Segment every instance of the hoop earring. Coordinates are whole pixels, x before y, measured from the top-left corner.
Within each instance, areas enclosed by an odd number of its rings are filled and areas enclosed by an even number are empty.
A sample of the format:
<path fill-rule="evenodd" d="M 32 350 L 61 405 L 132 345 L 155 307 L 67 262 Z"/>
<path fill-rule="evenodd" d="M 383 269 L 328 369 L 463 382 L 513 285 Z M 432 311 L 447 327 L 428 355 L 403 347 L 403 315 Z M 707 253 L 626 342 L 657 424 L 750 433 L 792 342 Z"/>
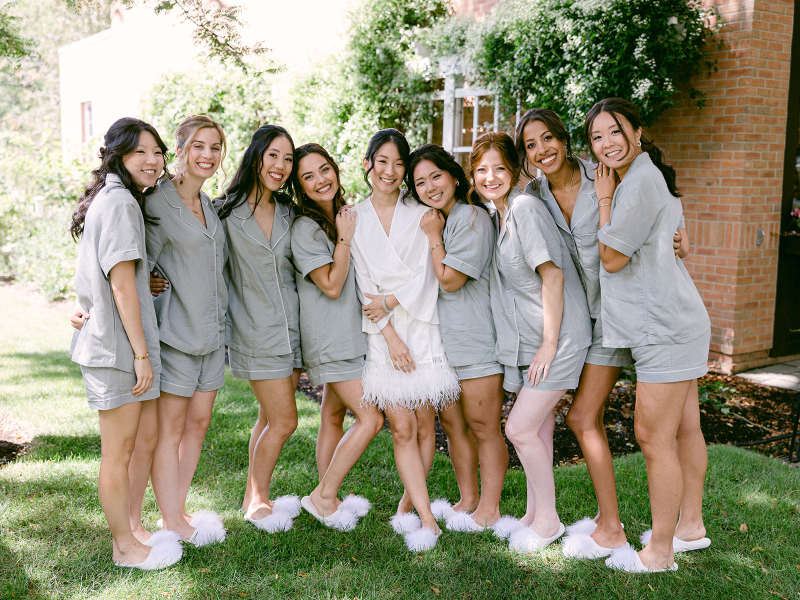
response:
<path fill-rule="evenodd" d="M 460 182 L 456 181 L 455 186 L 456 187 L 458 187 L 459 183 Z"/>
<path fill-rule="evenodd" d="M 640 148 L 642 144 L 641 145 L 641 141 L 640 139 L 637 143 L 637 144 Z"/>

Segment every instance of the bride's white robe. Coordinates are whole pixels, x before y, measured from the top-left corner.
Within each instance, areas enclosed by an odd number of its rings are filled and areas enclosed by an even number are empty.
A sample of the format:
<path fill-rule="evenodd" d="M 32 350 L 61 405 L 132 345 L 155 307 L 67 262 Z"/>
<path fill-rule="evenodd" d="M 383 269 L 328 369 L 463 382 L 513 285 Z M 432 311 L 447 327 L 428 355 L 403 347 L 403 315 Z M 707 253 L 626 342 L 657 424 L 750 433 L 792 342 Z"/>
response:
<path fill-rule="evenodd" d="M 354 207 L 357 214 L 355 233 L 351 241 L 351 252 L 355 266 L 356 279 L 360 292 L 382 295 L 394 295 L 400 304 L 385 318 L 374 324 L 362 314 L 362 328 L 368 335 L 368 352 L 362 380 L 364 402 L 377 405 L 380 409 L 393 408 L 412 410 L 431 404 L 438 410 L 459 398 L 460 386 L 456 373 L 448 364 L 440 332 L 437 306 L 438 284 L 430 255 L 428 240 L 419 225 L 421 216 L 430 209 L 410 198 L 397 200 L 388 238 L 369 198 Z M 417 368 L 409 373 L 394 369 L 387 344 L 381 332 L 389 321 L 407 346 Z"/>

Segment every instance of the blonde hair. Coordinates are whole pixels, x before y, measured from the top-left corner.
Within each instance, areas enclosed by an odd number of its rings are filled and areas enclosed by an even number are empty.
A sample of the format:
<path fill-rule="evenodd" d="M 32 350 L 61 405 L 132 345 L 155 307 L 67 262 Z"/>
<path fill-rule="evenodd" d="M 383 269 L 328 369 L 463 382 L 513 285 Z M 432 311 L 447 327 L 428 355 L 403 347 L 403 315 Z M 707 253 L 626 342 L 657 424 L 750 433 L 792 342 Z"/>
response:
<path fill-rule="evenodd" d="M 513 140 L 506 132 L 487 132 L 476 140 L 469 157 L 468 177 L 471 183 L 469 194 L 477 193 L 475 186 L 475 172 L 485 153 L 492 149 L 497 150 L 505 167 L 509 170 L 512 176 L 511 186 L 512 190 L 517 184 L 520 178 L 521 166 L 519 156 Z"/>
<path fill-rule="evenodd" d="M 177 147 L 184 152 L 180 155 L 176 156 L 174 167 L 176 176 L 180 177 L 187 167 L 187 159 L 185 150 L 193 141 L 198 132 L 202 129 L 207 128 L 214 128 L 220 135 L 222 149 L 219 168 L 221 168 L 225 179 L 227 178 L 224 168 L 222 164 L 226 156 L 227 148 L 225 135 L 223 129 L 216 121 L 205 115 L 193 115 L 183 119 L 179 124 L 175 132 Z"/>

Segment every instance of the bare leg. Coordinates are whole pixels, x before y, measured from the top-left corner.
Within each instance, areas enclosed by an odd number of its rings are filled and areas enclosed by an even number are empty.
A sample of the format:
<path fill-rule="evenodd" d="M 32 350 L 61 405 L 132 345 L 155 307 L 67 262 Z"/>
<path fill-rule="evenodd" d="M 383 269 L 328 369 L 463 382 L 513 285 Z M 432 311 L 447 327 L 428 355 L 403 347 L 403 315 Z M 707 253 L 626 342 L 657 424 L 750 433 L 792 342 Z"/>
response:
<path fill-rule="evenodd" d="M 540 537 L 548 537 L 555 534 L 561 525 L 555 506 L 555 489 L 553 473 L 552 442 L 552 434 L 554 426 L 554 418 L 553 409 L 566 391 L 538 391 L 524 387 L 520 392 L 506 424 L 506 432 L 516 449 L 533 492 L 534 508 L 529 507 L 525 515 L 532 514 L 533 518 L 530 526 Z"/>
<path fill-rule="evenodd" d="M 316 458 L 320 481 L 322 480 L 329 467 L 335 451 L 344 434 L 343 425 L 347 408 L 343 401 L 336 392 L 334 384 L 325 384 L 323 388 L 322 404 L 320 414 L 321 419 L 316 446 Z"/>
<path fill-rule="evenodd" d="M 259 414 L 266 415 L 266 424 L 253 450 L 249 486 L 252 491 L 251 499 L 246 511 L 248 518 L 258 520 L 270 514 L 272 506 L 269 500 L 269 490 L 271 477 L 284 444 L 297 428 L 297 409 L 295 401 L 292 376 L 280 379 L 268 380 L 250 380 L 251 385 L 261 408 Z"/>
<path fill-rule="evenodd" d="M 179 491 L 181 503 L 181 510 L 186 520 L 191 521 L 191 517 L 187 512 L 185 506 L 190 486 L 199 461 L 203 445 L 210 423 L 217 390 L 209 392 L 195 392 L 189 402 L 186 418 L 186 424 L 179 448 Z"/>
<path fill-rule="evenodd" d="M 460 494 L 460 501 L 453 506 L 454 510 L 471 512 L 475 510 L 480 500 L 480 484 L 478 470 L 478 454 L 477 443 L 473 434 L 467 425 L 462 406 L 462 400 L 460 399 L 439 413 L 440 423 L 447 436 L 449 454 L 453 468 L 455 472 Z"/>
<path fill-rule="evenodd" d="M 700 419 L 697 380 L 692 380 L 689 387 L 686 403 L 677 435 L 679 460 L 683 471 L 684 488 L 680 511 L 680 516 L 675 535 L 679 540 L 690 541 L 701 539 L 707 533 L 703 523 L 702 508 L 703 490 L 708 461 L 706 445 L 700 425 Z"/>
<path fill-rule="evenodd" d="M 139 422 L 142 406 L 142 402 L 133 402 L 114 409 L 98 411 L 101 440 L 101 460 L 98 487 L 99 498 L 112 535 L 113 557 L 114 562 L 126 564 L 137 564 L 145 560 L 149 554 L 150 549 L 135 538 L 130 528 L 130 499 L 129 468 L 139 427 Z"/>
<path fill-rule="evenodd" d="M 321 515 L 328 516 L 338 509 L 337 495 L 344 479 L 361 456 L 369 444 L 383 427 L 384 419 L 383 414 L 374 406 L 361 407 L 360 402 L 362 391 L 360 379 L 349 381 L 326 384 L 355 416 L 356 421 L 339 441 L 328 467 L 316 489 L 311 494 L 311 500 Z"/>
<path fill-rule="evenodd" d="M 246 488 L 241 511 L 246 512 L 252 498 L 252 491 L 251 487 L 252 475 L 253 450 L 264 429 L 268 424 L 266 416 L 259 405 L 257 420 L 252 430 L 248 446 L 248 467 L 246 483 Z M 293 390 L 297 389 L 301 373 L 301 369 L 294 369 L 291 375 Z M 273 505 L 269 501 L 270 507 Z"/>
<path fill-rule="evenodd" d="M 439 529 L 431 511 L 426 479 L 431 467 L 433 455 L 435 451 L 435 433 L 434 426 L 435 412 L 430 406 L 413 412 L 405 410 L 387 410 L 386 415 L 389 421 L 392 436 L 396 464 L 399 476 L 421 519 L 423 527 L 431 529 L 438 533 Z"/>
<path fill-rule="evenodd" d="M 671 383 L 646 383 L 639 380 L 637 384 L 635 418 L 635 433 L 646 461 L 653 530 L 651 541 L 639 554 L 644 565 L 651 569 L 666 569 L 673 564 L 673 541 L 683 495 L 684 477 L 678 451 L 677 436 L 683 418 L 691 381 Z"/>
<path fill-rule="evenodd" d="M 605 404 L 621 372 L 621 368 L 595 365 L 587 362 L 583 368 L 579 386 L 567 417 L 567 423 L 577 438 L 588 467 L 598 504 L 597 528 L 591 536 L 600 547 L 615 548 L 625 543 L 626 539 L 620 520 L 612 457 L 603 421 Z"/>
<path fill-rule="evenodd" d="M 162 392 L 157 404 L 158 412 L 159 437 L 153 459 L 151 477 L 154 490 L 163 519 L 164 529 L 176 531 L 184 540 L 188 540 L 194 532 L 194 528 L 190 526 L 183 514 L 180 487 L 179 449 L 186 424 L 186 418 L 189 408 L 190 398 Z"/>
<path fill-rule="evenodd" d="M 434 419 L 428 423 L 427 419 L 417 418 L 417 441 L 421 454 L 425 471 L 426 479 L 431 469 L 435 454 L 435 414 Z M 405 488 L 404 492 L 398 505 L 397 514 L 404 514 L 414 511 L 415 505 L 411 496 Z"/>
<path fill-rule="evenodd" d="M 158 423 L 157 400 L 141 401 L 141 414 L 135 444 L 128 471 L 130 484 L 130 524 L 133 535 L 142 543 L 146 542 L 152 535 L 142 527 L 142 509 L 144 496 L 150 477 L 152 466 L 153 456 L 158 439 Z"/>
<path fill-rule="evenodd" d="M 480 466 L 481 484 L 480 502 L 471 516 L 480 526 L 492 526 L 500 517 L 499 503 L 508 466 L 508 452 L 501 428 L 501 414 L 504 397 L 502 389 L 503 376 L 499 374 L 486 377 L 461 381 L 461 402 L 467 424 L 476 439 Z"/>

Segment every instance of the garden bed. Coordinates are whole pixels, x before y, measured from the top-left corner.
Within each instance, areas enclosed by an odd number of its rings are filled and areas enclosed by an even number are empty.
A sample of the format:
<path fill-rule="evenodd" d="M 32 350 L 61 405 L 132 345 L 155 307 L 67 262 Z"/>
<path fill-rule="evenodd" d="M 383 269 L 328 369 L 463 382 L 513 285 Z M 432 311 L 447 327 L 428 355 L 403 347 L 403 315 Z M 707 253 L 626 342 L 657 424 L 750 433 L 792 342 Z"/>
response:
<path fill-rule="evenodd" d="M 740 377 L 709 373 L 698 381 L 701 398 L 701 423 L 706 442 L 730 445 L 790 433 L 798 393 L 789 390 L 756 384 Z M 623 378 L 618 381 L 606 406 L 604 422 L 612 454 L 616 456 L 640 451 L 634 433 L 635 381 Z M 556 427 L 554 435 L 554 463 L 559 464 L 582 463 L 584 459 L 576 438 L 566 425 L 566 415 L 573 398 L 572 392 L 566 394 L 556 408 Z M 789 439 L 753 447 L 755 451 L 775 457 L 788 455 Z M 303 373 L 298 388 L 311 399 L 321 403 L 322 386 L 312 387 Z M 437 450 L 447 455 L 446 437 L 437 420 Z M 516 394 L 506 394 L 502 420 L 504 425 L 514 403 Z M 506 439 L 510 457 L 510 465 L 518 467 L 520 463 L 512 444 Z M 632 377 L 625 371 L 622 377 Z"/>

